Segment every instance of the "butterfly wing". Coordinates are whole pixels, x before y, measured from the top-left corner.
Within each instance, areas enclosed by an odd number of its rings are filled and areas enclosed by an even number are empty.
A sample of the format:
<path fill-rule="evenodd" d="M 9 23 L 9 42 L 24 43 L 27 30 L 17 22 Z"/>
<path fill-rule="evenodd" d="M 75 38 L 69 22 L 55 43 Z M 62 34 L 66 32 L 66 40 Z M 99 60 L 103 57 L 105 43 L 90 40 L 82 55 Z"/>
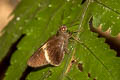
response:
<path fill-rule="evenodd" d="M 49 64 L 56 66 L 58 66 L 61 62 L 64 56 L 64 41 L 59 38 L 59 37 L 54 36 L 48 40 L 45 44 L 32 55 L 28 61 L 27 64 L 32 67 L 38 67 L 43 66 Z"/>
<path fill-rule="evenodd" d="M 54 37 L 54 39 L 49 40 L 45 46 L 44 50 L 46 51 L 45 56 L 47 60 L 51 65 L 58 66 L 61 62 L 64 56 L 64 41 L 57 37 Z"/>
<path fill-rule="evenodd" d="M 28 65 L 29 66 L 34 67 L 38 67 L 43 66 L 48 64 L 47 60 L 46 59 L 44 54 L 44 50 L 41 48 L 39 48 L 30 58 L 27 63 Z"/>

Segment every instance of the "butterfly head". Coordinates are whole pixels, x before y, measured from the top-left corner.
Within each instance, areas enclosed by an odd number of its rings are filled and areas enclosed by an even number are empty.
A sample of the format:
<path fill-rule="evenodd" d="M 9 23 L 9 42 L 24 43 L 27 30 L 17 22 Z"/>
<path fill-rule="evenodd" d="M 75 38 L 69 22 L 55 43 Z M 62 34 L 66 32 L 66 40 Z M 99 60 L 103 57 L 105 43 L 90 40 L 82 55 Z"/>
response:
<path fill-rule="evenodd" d="M 59 30 L 59 31 L 63 33 L 67 32 L 67 27 L 65 26 L 61 26 Z"/>

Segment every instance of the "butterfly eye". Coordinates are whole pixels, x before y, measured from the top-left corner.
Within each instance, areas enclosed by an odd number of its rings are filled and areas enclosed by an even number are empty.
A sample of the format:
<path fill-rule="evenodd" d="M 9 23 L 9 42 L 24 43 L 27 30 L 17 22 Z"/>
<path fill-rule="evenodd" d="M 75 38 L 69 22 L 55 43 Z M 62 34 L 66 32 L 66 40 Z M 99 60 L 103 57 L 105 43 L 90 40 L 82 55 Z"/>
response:
<path fill-rule="evenodd" d="M 61 29 L 62 33 L 63 32 L 67 31 L 67 27 L 66 26 L 62 26 Z"/>

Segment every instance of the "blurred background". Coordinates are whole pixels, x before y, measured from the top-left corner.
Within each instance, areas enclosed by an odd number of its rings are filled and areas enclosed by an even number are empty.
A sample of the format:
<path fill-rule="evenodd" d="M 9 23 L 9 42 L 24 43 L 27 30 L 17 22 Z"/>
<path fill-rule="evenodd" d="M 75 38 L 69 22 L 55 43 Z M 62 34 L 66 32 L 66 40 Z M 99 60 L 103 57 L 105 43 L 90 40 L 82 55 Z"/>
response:
<path fill-rule="evenodd" d="M 20 1 L 21 0 L 0 0 L 0 33 L 2 30 L 14 16 L 14 14 L 11 14 L 12 12 Z"/>

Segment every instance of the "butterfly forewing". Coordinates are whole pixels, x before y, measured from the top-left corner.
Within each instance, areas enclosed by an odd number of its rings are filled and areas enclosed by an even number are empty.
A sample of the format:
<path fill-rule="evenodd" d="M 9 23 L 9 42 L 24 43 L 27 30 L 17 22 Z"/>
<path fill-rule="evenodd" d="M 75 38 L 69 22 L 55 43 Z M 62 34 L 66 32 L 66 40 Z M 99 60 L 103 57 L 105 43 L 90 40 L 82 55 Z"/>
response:
<path fill-rule="evenodd" d="M 47 49 L 46 47 L 48 57 L 51 65 L 58 66 L 61 62 L 64 56 L 64 41 L 60 39 L 58 38 L 60 37 L 54 37 L 54 39 L 49 40 L 47 44 Z"/>
<path fill-rule="evenodd" d="M 29 65 L 27 66 L 35 67 L 39 67 L 45 65 L 49 64 L 48 63 L 46 59 L 44 54 L 44 50 L 41 48 L 37 50 L 30 58 L 27 63 Z"/>

